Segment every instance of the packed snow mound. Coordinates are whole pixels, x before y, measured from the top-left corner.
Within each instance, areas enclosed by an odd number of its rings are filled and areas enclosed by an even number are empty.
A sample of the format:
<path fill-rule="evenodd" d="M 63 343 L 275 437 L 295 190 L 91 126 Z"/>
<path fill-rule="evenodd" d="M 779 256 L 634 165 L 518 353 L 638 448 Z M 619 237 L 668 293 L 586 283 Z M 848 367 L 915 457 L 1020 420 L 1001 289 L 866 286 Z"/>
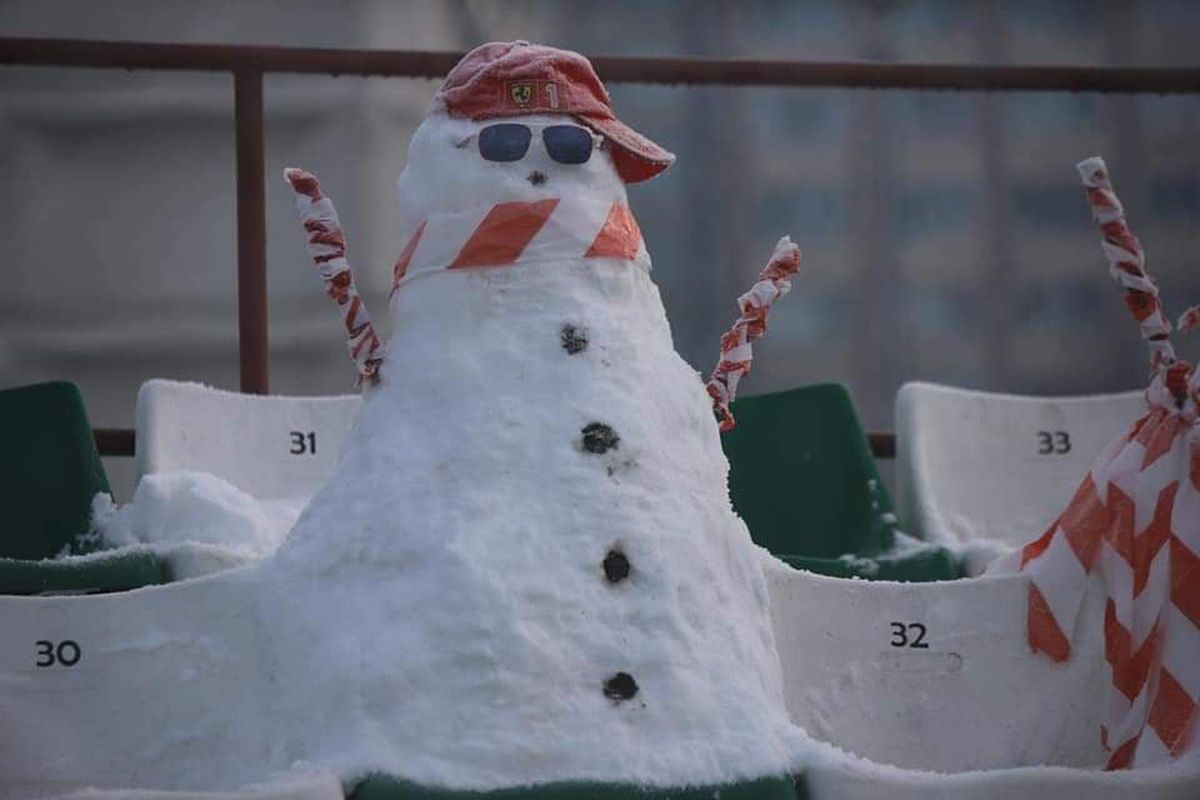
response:
<path fill-rule="evenodd" d="M 788 772 L 795 731 L 788 719 L 759 551 L 728 501 L 726 464 L 710 401 L 699 375 L 678 356 L 644 249 L 633 259 L 585 256 L 597 230 L 582 231 L 575 254 L 550 258 L 538 235 L 563 238 L 563 219 L 551 216 L 544 228 L 526 228 L 521 253 L 503 267 L 448 268 L 430 263 L 400 282 L 392 300 L 393 332 L 377 384 L 368 390 L 335 472 L 259 575 L 263 629 L 272 631 L 273 719 L 320 718 L 317 726 L 286 726 L 267 737 L 279 768 L 300 760 L 351 775 L 381 770 L 426 785 L 478 789 L 578 780 L 670 786 L 720 784 Z M 628 202 L 607 150 L 597 149 L 586 164 L 554 163 L 537 141 L 517 163 L 484 162 L 471 141 L 483 125 L 433 114 L 415 135 L 399 187 L 408 230 L 426 231 L 417 256 L 448 220 L 501 201 L 566 209 L 593 202 L 604 217 Z M 564 120 L 521 116 L 521 125 Z"/>
<path fill-rule="evenodd" d="M 786 772 L 788 723 L 759 554 L 725 492 L 726 466 L 702 379 L 675 354 L 657 291 L 645 271 L 624 263 L 528 265 L 500 271 L 447 271 L 408 286 L 395 300 L 395 333 L 379 386 L 368 393 L 333 480 L 317 494 L 262 575 L 270 602 L 266 624 L 295 637 L 279 649 L 278 683 L 296 690 L 278 695 L 280 719 L 319 717 L 322 725 L 278 732 L 281 751 L 347 770 L 382 769 L 423 783 L 480 788 L 558 780 L 638 781 L 662 786 L 715 783 Z M 588 452 L 581 433 L 593 423 L 607 424 L 620 440 L 602 453 Z M 559 335 L 567 322 L 589 331 L 589 348 L 571 356 Z M 628 577 L 614 582 L 606 576 L 605 560 L 615 552 L 628 562 Z M 638 687 L 626 700 L 609 681 L 622 672 Z M 429 356 L 428 341 L 442 342 L 436 359 Z"/>
<path fill-rule="evenodd" d="M 98 494 L 93 501 L 93 525 L 95 531 L 107 544 L 118 547 L 149 544 L 163 552 L 186 544 L 223 551 L 236 560 L 260 559 L 274 551 L 298 517 L 307 499 L 257 500 L 221 478 L 205 472 L 175 471 L 146 475 L 140 480 L 130 503 L 117 507 L 107 494 Z"/>

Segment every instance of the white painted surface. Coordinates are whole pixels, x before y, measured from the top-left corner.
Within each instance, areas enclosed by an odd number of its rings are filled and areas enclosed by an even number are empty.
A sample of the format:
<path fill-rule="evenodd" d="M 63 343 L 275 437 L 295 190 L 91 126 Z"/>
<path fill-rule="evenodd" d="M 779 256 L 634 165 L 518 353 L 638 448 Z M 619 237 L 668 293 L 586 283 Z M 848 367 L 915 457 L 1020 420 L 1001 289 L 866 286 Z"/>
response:
<path fill-rule="evenodd" d="M 265 690 L 270 678 L 259 657 L 263 639 L 256 612 L 255 586 L 245 571 L 237 570 L 207 578 L 107 595 L 64 597 L 0 597 L 0 799 L 13 800 L 53 795 L 85 787 L 116 789 L 231 789 L 248 782 L 236 780 L 248 764 L 263 764 L 269 744 L 263 730 Z M 50 658 L 43 642 L 50 642 L 54 652 L 64 643 L 65 663 Z"/>
<path fill-rule="evenodd" d="M 307 498 L 328 479 L 336 465 L 341 445 L 362 401 L 358 395 L 332 397 L 260 396 L 224 391 L 196 383 L 157 379 L 145 382 L 138 395 L 136 417 L 138 475 L 177 471 L 207 472 L 220 477 L 256 499 Z"/>
<path fill-rule="evenodd" d="M 776 638 L 784 674 L 786 702 L 792 719 L 816 738 L 873 761 L 913 769 L 954 772 L 1047 764 L 1087 767 L 1104 764 L 1098 734 L 1109 674 L 1102 656 L 1103 587 L 1089 591 L 1072 659 L 1061 666 L 1029 650 L 1025 619 L 1027 578 L 1020 576 L 927 583 L 873 582 L 835 579 L 795 570 L 771 559 L 767 568 Z M 905 625 L 902 636 L 892 623 Z"/>
<path fill-rule="evenodd" d="M 811 765 L 806 774 L 812 800 L 1076 800 L 1194 800 L 1200 796 L 1200 765 L 1195 762 L 1168 767 L 1114 772 L 1047 766 L 1042 766 L 947 774 L 897 769 L 838 754 Z"/>
<path fill-rule="evenodd" d="M 896 462 L 897 502 L 902 524 L 932 541 L 955 545 L 990 539 L 1014 548 L 1040 536 L 1066 506 L 1095 459 L 1114 438 L 1128 430 L 1145 411 L 1142 391 L 1079 397 L 1032 397 L 972 391 L 925 383 L 907 383 L 899 391 L 896 402 L 897 458 Z"/>
<path fill-rule="evenodd" d="M 228 792 L 185 792 L 122 789 L 118 790 L 87 789 L 56 796 L 49 800 L 344 800 L 345 796 L 340 781 L 334 776 L 327 775 L 300 778 Z"/>

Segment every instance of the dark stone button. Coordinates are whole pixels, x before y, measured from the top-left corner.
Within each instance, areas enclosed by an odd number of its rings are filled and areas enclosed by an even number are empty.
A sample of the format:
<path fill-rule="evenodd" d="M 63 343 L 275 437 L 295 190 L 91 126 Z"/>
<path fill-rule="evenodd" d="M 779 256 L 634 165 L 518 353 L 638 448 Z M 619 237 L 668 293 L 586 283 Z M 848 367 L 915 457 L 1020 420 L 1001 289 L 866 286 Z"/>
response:
<path fill-rule="evenodd" d="M 582 443 L 585 450 L 591 453 L 602 454 L 611 449 L 618 449 L 620 438 L 611 427 L 603 423 L 593 422 L 584 427 L 581 431 L 583 435 Z"/>
<path fill-rule="evenodd" d="M 616 549 L 612 549 L 607 553 L 603 563 L 603 567 L 605 575 L 608 581 L 612 583 L 617 583 L 627 578 L 631 570 L 630 562 L 623 552 Z"/>
<path fill-rule="evenodd" d="M 589 342 L 588 331 L 584 328 L 575 326 L 570 324 L 565 324 L 561 331 L 561 343 L 563 347 L 569 355 L 574 355 L 587 349 Z"/>
<path fill-rule="evenodd" d="M 618 702 L 630 699 L 636 695 L 639 687 L 633 677 L 625 672 L 618 672 L 605 682 L 603 691 L 606 697 Z"/>

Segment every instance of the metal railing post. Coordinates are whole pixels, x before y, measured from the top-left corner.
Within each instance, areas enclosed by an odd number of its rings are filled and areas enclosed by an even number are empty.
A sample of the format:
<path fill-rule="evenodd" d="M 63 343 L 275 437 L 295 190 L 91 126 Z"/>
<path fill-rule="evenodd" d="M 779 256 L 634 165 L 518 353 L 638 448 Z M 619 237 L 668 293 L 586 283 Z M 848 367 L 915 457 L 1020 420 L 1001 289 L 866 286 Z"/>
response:
<path fill-rule="evenodd" d="M 238 297 L 240 380 L 241 392 L 267 394 L 269 387 L 269 359 L 265 203 L 265 148 L 263 94 L 263 71 L 255 68 L 241 68 L 234 71 L 236 146 L 238 269 Z"/>
<path fill-rule="evenodd" d="M 269 386 L 266 250 L 263 76 L 265 72 L 435 78 L 445 75 L 463 55 L 459 52 L 350 50 L 0 37 L 0 65 L 50 66 L 230 72 L 234 77 L 237 162 L 238 290 L 240 380 L 242 392 L 266 394 Z M 913 64 L 617 57 L 597 56 L 591 60 L 606 81 L 693 85 L 828 87 L 925 90 L 1118 92 L 1123 93 L 1200 93 L 1200 69 L 1193 67 L 1074 67 L 1070 66 Z M 95 434 L 103 453 L 129 455 L 133 449 L 133 430 L 104 428 Z M 869 434 L 872 451 L 882 459 L 895 456 L 895 436 L 883 432 Z"/>

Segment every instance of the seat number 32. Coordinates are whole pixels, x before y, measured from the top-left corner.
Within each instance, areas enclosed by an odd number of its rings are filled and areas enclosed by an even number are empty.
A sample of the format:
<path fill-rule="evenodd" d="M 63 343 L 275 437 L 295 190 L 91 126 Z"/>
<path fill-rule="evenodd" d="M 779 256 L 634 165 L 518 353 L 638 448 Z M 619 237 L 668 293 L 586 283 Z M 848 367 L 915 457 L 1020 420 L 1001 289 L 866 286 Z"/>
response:
<path fill-rule="evenodd" d="M 929 649 L 929 644 L 925 640 L 927 630 L 924 624 L 916 622 L 904 622 L 894 621 L 889 623 L 891 633 L 890 646 L 897 648 Z"/>

